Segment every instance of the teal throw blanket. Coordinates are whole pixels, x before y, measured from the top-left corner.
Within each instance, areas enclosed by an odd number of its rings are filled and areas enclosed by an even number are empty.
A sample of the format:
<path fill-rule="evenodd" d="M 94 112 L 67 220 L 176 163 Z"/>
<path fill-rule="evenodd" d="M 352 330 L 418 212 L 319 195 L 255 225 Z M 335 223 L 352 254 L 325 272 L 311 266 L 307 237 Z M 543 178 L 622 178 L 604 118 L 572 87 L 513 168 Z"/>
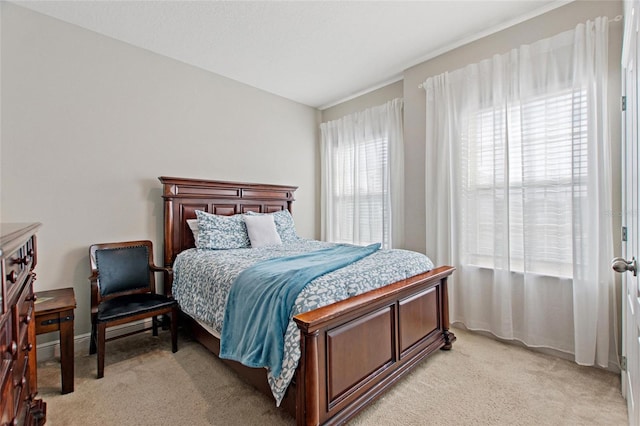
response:
<path fill-rule="evenodd" d="M 284 337 L 297 296 L 309 282 L 320 276 L 338 269 L 372 254 L 379 249 L 380 244 L 373 244 L 365 247 L 349 245 L 341 245 L 294 256 L 272 259 L 260 262 L 241 272 L 231 287 L 227 302 L 221 337 L 220 357 L 237 361 L 251 367 L 268 367 L 275 378 L 281 373 L 284 347 Z"/>

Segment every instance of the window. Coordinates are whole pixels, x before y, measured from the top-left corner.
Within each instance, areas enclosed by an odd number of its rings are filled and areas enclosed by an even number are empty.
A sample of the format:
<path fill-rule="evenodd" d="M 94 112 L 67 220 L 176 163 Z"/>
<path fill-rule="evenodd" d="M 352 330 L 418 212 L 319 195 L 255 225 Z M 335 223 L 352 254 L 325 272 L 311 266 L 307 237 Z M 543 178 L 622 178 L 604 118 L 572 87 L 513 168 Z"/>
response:
<path fill-rule="evenodd" d="M 386 183 L 388 179 L 388 138 L 377 138 L 339 146 L 334 152 L 332 159 L 335 184 L 332 189 L 334 216 L 341 218 L 336 223 L 332 237 L 332 241 L 343 243 L 369 244 L 389 240 L 389 225 L 387 219 L 390 215 L 390 205 L 386 200 L 385 193 Z"/>
<path fill-rule="evenodd" d="M 432 223 L 427 222 L 428 240 L 435 248 L 437 263 L 454 265 L 458 268 L 451 278 L 450 319 L 472 329 L 484 330 L 504 339 L 515 339 L 529 346 L 551 348 L 574 354 L 576 362 L 583 365 L 608 366 L 613 338 L 611 302 L 615 296 L 615 281 L 609 262 L 614 254 L 612 209 L 614 189 L 611 150 L 619 141 L 610 138 L 610 116 L 617 114 L 610 109 L 608 17 L 599 17 L 564 32 L 425 80 L 427 164 L 436 171 L 429 170 L 425 182 L 434 215 Z"/>
<path fill-rule="evenodd" d="M 462 261 L 467 264 L 495 268 L 507 268 L 513 271 L 525 271 L 547 275 L 571 277 L 575 237 L 579 237 L 580 245 L 588 244 L 581 229 L 574 229 L 572 223 L 573 207 L 580 198 L 583 202 L 587 195 L 586 187 L 588 174 L 587 153 L 587 111 L 586 92 L 569 90 L 539 97 L 499 109 L 487 109 L 468 114 L 463 119 L 460 157 L 461 171 Z M 497 265 L 501 258 L 510 265 Z"/>
<path fill-rule="evenodd" d="M 380 242 L 383 248 L 402 247 L 404 232 L 403 210 L 404 206 L 404 163 L 402 113 L 403 100 L 398 98 L 376 107 L 321 124 L 321 203 L 322 240 L 362 245 Z"/>

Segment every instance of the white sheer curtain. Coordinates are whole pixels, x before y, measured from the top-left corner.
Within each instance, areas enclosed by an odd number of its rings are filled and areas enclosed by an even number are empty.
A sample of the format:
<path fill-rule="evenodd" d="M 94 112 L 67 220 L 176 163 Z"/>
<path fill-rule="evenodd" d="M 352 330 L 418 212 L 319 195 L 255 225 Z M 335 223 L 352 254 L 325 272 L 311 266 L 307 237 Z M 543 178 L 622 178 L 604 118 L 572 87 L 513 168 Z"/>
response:
<path fill-rule="evenodd" d="M 609 263 L 613 255 L 611 201 L 611 179 L 607 106 L 607 18 L 597 18 L 572 30 L 452 72 L 427 79 L 424 83 L 427 106 L 427 215 L 432 220 L 427 245 L 435 254 L 436 264 L 454 264 L 457 268 L 450 290 L 451 320 L 472 329 L 488 331 L 501 338 L 519 340 L 532 347 L 545 347 L 573 354 L 578 364 L 609 366 L 611 332 L 614 320 L 610 307 L 614 293 L 614 279 Z"/>
<path fill-rule="evenodd" d="M 395 99 L 382 105 L 332 121 L 321 124 L 321 229 L 323 240 L 357 244 L 380 242 L 385 248 L 402 246 L 404 237 L 403 205 L 404 201 L 404 158 L 402 116 L 403 99 Z"/>

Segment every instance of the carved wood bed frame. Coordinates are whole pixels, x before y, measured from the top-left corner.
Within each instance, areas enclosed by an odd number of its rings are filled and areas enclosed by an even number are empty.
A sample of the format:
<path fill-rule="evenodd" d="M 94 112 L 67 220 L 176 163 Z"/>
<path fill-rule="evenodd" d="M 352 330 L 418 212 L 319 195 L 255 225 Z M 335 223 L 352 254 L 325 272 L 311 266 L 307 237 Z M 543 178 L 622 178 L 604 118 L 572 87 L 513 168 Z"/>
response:
<path fill-rule="evenodd" d="M 408 372 L 421 360 L 438 349 L 450 349 L 455 337 L 449 330 L 447 286 L 447 277 L 455 270 L 451 266 L 442 266 L 427 272 L 345 300 L 293 317 L 301 332 L 301 357 L 293 380 L 281 405 L 295 417 L 298 425 L 341 424 L 352 417 Z M 178 253 L 194 246 L 194 240 L 186 221 L 196 217 L 195 210 L 201 210 L 216 214 L 229 215 L 251 211 L 265 213 L 292 208 L 296 187 L 290 186 L 240 183 L 166 177 L 160 177 L 163 187 L 164 209 L 164 265 L 171 267 Z M 222 360 L 255 387 L 272 397 L 264 369 L 250 368 L 234 361 Z M 221 343 L 192 318 L 182 315 L 183 322 L 195 339 L 218 356 Z M 171 295 L 171 277 L 165 277 L 165 292 Z"/>

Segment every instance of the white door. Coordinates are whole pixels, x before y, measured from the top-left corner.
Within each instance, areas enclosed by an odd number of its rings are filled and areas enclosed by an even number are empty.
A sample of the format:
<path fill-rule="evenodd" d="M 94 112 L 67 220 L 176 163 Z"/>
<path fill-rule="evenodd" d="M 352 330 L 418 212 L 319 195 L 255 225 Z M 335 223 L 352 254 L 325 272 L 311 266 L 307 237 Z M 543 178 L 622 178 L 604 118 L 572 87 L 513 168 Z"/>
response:
<path fill-rule="evenodd" d="M 638 50 L 640 46 L 638 39 L 638 16 L 640 12 L 640 0 L 625 1 L 625 31 L 623 43 L 622 68 L 622 87 L 626 102 L 626 110 L 623 114 L 622 181 L 622 216 L 623 232 L 626 228 L 626 237 L 622 249 L 623 258 L 614 259 L 613 266 L 618 272 L 623 272 L 623 304 L 622 317 L 623 322 L 622 345 L 622 352 L 626 359 L 626 368 L 622 372 L 622 391 L 628 403 L 629 425 L 640 426 L 640 282 L 636 272 L 635 258 L 640 255 L 640 186 L 638 168 L 640 161 L 639 157 L 640 151 L 638 139 L 638 114 L 639 110 L 638 99 Z"/>

